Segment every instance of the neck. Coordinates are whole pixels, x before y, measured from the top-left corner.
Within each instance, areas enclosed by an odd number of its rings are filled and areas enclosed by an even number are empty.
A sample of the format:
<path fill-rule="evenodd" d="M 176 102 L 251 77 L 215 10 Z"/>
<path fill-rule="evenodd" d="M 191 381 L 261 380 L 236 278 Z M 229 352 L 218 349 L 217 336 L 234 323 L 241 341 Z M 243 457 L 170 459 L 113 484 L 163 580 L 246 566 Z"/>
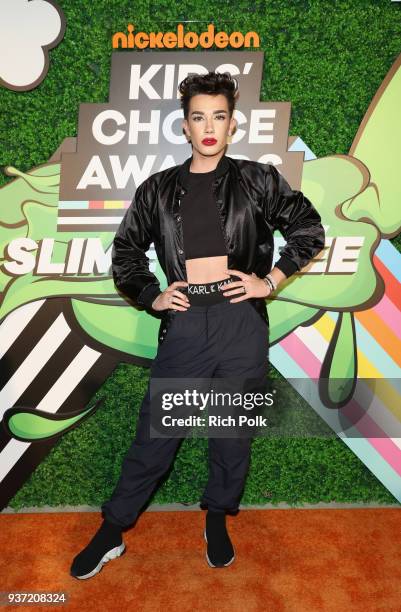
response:
<path fill-rule="evenodd" d="M 220 160 L 225 154 L 225 149 L 223 149 L 215 155 L 209 156 L 202 155 L 202 154 L 195 150 L 193 150 L 192 157 L 192 161 L 189 170 L 192 173 L 205 173 L 210 171 L 215 170 Z"/>

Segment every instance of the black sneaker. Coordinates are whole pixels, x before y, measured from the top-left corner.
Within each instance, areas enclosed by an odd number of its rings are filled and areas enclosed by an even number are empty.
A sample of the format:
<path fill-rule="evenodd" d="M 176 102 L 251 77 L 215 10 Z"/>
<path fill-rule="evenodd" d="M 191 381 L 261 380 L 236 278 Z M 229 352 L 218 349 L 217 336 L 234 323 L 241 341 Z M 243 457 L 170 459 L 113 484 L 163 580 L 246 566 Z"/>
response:
<path fill-rule="evenodd" d="M 122 539 L 121 531 L 121 527 L 104 520 L 101 526 L 87 546 L 74 558 L 70 570 L 70 575 L 79 579 L 85 579 L 90 578 L 97 574 L 102 568 L 102 566 L 110 560 L 119 557 L 125 550 L 125 545 Z"/>
<path fill-rule="evenodd" d="M 210 567 L 225 567 L 230 565 L 235 559 L 235 552 L 226 528 L 225 519 L 225 513 L 220 513 L 208 511 L 206 517 L 206 526 L 204 532 L 204 536 L 207 543 L 206 559 Z"/>

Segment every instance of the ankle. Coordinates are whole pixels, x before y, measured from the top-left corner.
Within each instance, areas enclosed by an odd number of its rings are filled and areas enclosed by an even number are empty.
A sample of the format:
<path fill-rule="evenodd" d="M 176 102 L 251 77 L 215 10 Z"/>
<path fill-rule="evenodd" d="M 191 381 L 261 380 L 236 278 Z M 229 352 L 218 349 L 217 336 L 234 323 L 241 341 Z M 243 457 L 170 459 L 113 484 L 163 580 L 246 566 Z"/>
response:
<path fill-rule="evenodd" d="M 102 524 L 100 528 L 103 531 L 107 531 L 105 532 L 116 534 L 120 534 L 122 531 L 123 527 L 114 523 L 111 522 L 106 519 L 104 519 Z"/>
<path fill-rule="evenodd" d="M 219 512 L 221 511 L 217 511 L 209 510 L 208 509 L 206 517 L 207 519 L 218 520 L 225 520 L 226 515 L 225 511 Z"/>
<path fill-rule="evenodd" d="M 207 531 L 223 533 L 226 532 L 227 529 L 225 517 L 225 513 L 216 512 L 216 513 L 209 511 L 206 516 L 206 519 L 205 523 Z"/>

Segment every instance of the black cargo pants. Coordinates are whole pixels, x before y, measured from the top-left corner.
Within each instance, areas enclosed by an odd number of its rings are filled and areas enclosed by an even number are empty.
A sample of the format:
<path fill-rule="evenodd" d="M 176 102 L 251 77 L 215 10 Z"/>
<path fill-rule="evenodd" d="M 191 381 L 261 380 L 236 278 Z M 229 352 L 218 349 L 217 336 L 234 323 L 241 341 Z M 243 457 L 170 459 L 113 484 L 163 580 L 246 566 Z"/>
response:
<path fill-rule="evenodd" d="M 206 305 L 191 305 L 187 311 L 177 311 L 162 341 L 159 345 L 157 354 L 152 363 L 148 388 L 141 405 L 135 438 L 123 461 L 121 474 L 110 499 L 101 506 L 105 519 L 125 527 L 134 521 L 156 487 L 160 479 L 169 467 L 183 438 L 150 438 L 149 430 L 150 418 L 150 385 L 152 377 L 183 378 L 242 377 L 257 378 L 266 376 L 268 365 L 268 327 L 266 323 L 248 300 L 232 303 L 227 299 L 222 302 Z M 238 510 L 249 466 L 251 438 L 238 437 L 234 438 L 208 438 L 209 478 L 201 499 L 201 507 L 216 511 L 234 513 Z"/>

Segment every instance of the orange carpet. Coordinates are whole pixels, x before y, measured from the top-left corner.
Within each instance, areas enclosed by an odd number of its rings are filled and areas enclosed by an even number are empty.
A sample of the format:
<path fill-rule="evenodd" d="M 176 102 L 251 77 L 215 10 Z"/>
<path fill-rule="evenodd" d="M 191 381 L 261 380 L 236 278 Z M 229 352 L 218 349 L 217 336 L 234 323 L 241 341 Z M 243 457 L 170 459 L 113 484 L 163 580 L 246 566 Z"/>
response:
<path fill-rule="evenodd" d="M 227 568 L 210 568 L 205 559 L 205 542 L 203 536 L 205 512 L 146 512 L 141 515 L 136 525 L 123 535 L 127 550 L 120 558 L 110 562 L 93 578 L 80 581 L 68 575 L 72 559 L 90 539 L 101 522 L 100 513 L 0 514 L 0 591 L 31 591 L 66 592 L 69 598 L 68 604 L 60 606 L 17 606 L 12 609 L 104 611 L 122 609 L 142 612 L 171 611 L 274 612 L 339 611 L 388 612 L 401 611 L 401 511 L 397 508 L 362 508 L 358 509 L 295 509 L 241 510 L 237 517 L 227 516 L 227 524 L 236 552 L 236 560 Z"/>

